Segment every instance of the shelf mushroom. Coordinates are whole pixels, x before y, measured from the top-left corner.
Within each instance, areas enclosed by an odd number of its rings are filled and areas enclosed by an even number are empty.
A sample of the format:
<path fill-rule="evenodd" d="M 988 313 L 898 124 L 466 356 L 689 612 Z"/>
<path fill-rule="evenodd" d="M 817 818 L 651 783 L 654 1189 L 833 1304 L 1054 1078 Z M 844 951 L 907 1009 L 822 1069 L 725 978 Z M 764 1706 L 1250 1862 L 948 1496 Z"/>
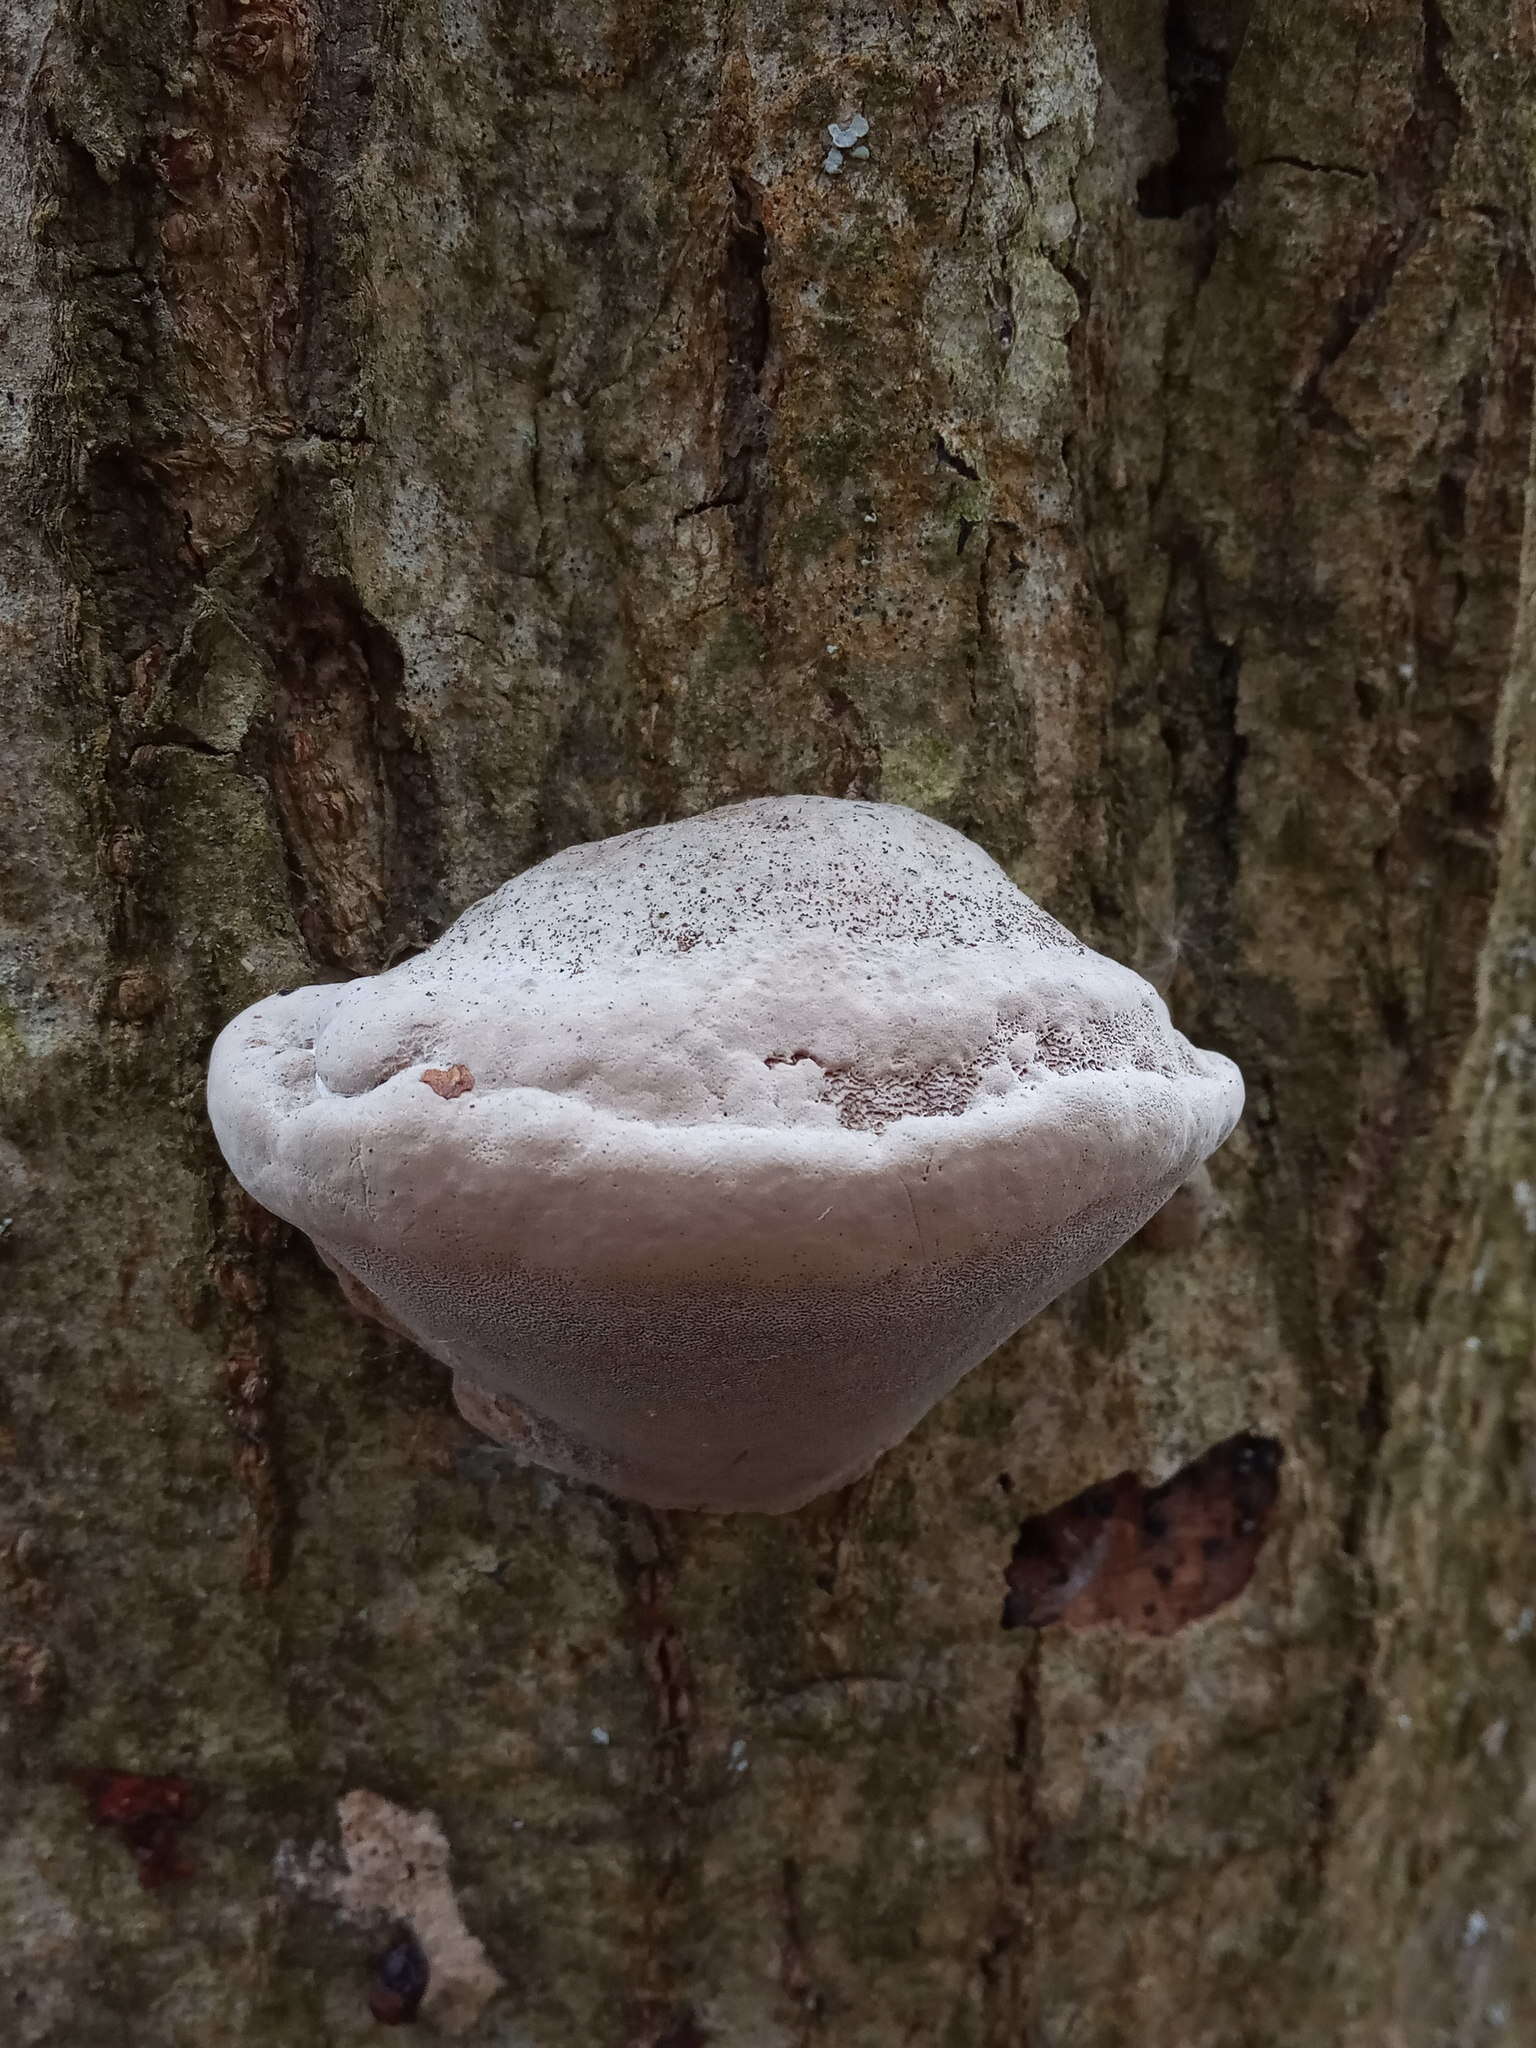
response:
<path fill-rule="evenodd" d="M 426 952 L 376 977 L 266 997 L 229 1023 L 214 1046 L 207 1093 L 215 1133 L 237 1178 L 259 1202 L 307 1232 L 350 1289 L 452 1370 L 461 1412 L 533 1461 L 658 1507 L 785 1511 L 850 1481 L 903 1436 L 966 1371 L 1141 1228 L 1237 1121 L 1243 1084 L 1232 1062 L 1188 1045 L 1149 983 L 1076 941 L 961 833 L 905 807 L 808 795 L 756 800 L 560 852 L 474 905 Z"/>

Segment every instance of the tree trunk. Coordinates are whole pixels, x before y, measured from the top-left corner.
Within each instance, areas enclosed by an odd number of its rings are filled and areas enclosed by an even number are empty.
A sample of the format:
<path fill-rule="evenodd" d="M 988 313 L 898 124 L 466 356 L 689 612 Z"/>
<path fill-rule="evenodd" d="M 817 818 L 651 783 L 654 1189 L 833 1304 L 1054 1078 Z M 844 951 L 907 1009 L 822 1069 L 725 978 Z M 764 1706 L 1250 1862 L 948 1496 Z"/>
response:
<path fill-rule="evenodd" d="M 373 2039 L 369 1995 L 414 2003 L 415 1943 L 433 1966 L 422 2026 L 501 2048 L 1407 2048 L 1536 2040 L 1533 1272 L 1536 1268 L 1536 717 L 1529 507 L 1536 53 L 1526 12 L 1477 0 L 1117 0 L 715 8 L 642 0 L 12 0 L 0 34 L 0 472 L 7 968 L 0 1038 L 6 1096 L 0 1678 L 13 1797 L 0 1851 L 0 2035 L 20 2048 L 305 2048 Z M 572 842 L 783 789 L 901 800 L 966 830 L 1082 937 L 1152 977 L 1191 1036 L 1238 1059 L 1251 1091 L 1194 1243 L 1130 1247 L 985 1365 L 858 1486 L 785 1519 L 658 1516 L 516 1467 L 457 1420 L 441 1371 L 351 1310 L 309 1247 L 237 1194 L 206 1128 L 200 1076 L 218 1024 L 273 987 L 379 969 L 523 865 Z M 1243 1429 L 1285 1446 L 1280 1511 L 1242 1596 L 1175 1634 L 998 1626 L 1017 1521 L 1129 1467 L 1155 1480 Z M 827 126 L 859 112 L 869 136 L 833 165 Z"/>

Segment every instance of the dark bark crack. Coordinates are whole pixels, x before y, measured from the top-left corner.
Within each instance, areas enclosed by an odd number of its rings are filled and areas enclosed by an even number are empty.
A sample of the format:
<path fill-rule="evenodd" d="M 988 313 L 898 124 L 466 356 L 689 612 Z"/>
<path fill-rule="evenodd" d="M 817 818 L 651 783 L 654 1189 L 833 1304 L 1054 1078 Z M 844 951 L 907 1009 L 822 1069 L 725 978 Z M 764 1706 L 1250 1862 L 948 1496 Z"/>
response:
<path fill-rule="evenodd" d="M 694 511 L 718 505 L 728 510 L 737 548 L 751 582 L 762 582 L 766 574 L 770 519 L 768 453 L 774 420 L 767 373 L 771 346 L 771 304 L 766 277 L 772 250 L 763 219 L 760 191 L 744 173 L 733 173 L 721 273 L 725 360 L 720 422 L 722 484 L 718 493 Z"/>
<path fill-rule="evenodd" d="M 976 468 L 964 458 L 950 449 L 942 435 L 936 433 L 934 437 L 934 452 L 938 462 L 970 481 L 980 481 L 980 474 Z"/>
<path fill-rule="evenodd" d="M 1218 28 L 1191 0 L 1169 0 L 1164 26 L 1166 81 L 1177 141 L 1173 155 L 1144 174 L 1138 185 L 1138 209 L 1145 218 L 1179 219 L 1195 209 L 1217 205 L 1236 181 L 1235 143 L 1226 116 L 1227 90 L 1246 26 L 1247 6 L 1239 4 Z"/>
<path fill-rule="evenodd" d="M 430 762 L 411 729 L 403 703 L 403 662 L 397 643 L 341 578 L 308 578 L 300 572 L 272 593 L 272 640 L 276 682 L 267 758 L 300 928 L 318 963 L 352 972 L 376 971 L 422 940 L 442 919 L 437 896 L 437 802 Z"/>
<path fill-rule="evenodd" d="M 1041 1735 L 1038 1695 L 1039 1637 L 1033 1636 L 1025 1649 L 1015 1688 L 992 1823 L 994 1861 L 998 1871 L 998 1891 L 990 1931 L 975 1961 L 983 2018 L 981 2039 L 986 2048 L 1010 2048 L 1033 2039 L 1035 1890 L 1037 1847 L 1041 1833 L 1037 1791 L 1041 1766 Z"/>
<path fill-rule="evenodd" d="M 641 1808 L 643 1892 L 639 1909 L 641 1948 L 635 1962 L 626 2048 L 704 2048 L 709 2039 L 683 1992 L 678 1962 L 683 1914 L 697 1873 L 688 1838 L 688 1800 L 692 1779 L 693 1741 L 696 1721 L 692 1672 L 686 1644 L 671 1608 L 671 1598 L 678 1568 L 673 1518 L 634 1505 L 623 1510 L 618 1550 L 618 1573 L 625 1589 L 640 1673 L 651 1703 L 652 1781 Z"/>
<path fill-rule="evenodd" d="M 1438 196 L 1449 172 L 1463 117 L 1462 103 L 1448 69 L 1449 30 L 1436 0 L 1424 0 L 1421 80 L 1414 111 L 1405 125 L 1394 158 L 1381 184 L 1385 212 L 1347 292 L 1336 307 L 1314 367 L 1300 394 L 1299 408 L 1315 428 L 1338 431 L 1347 426 L 1321 389 L 1329 370 L 1343 356 L 1361 330 L 1381 310 L 1403 265 L 1422 247 L 1438 214 Z"/>
<path fill-rule="evenodd" d="M 1289 154 L 1277 154 L 1256 160 L 1245 168 L 1252 170 L 1274 167 L 1286 167 L 1321 175 L 1340 176 L 1363 181 L 1370 179 L 1370 172 L 1354 166 L 1324 163 Z"/>
<path fill-rule="evenodd" d="M 288 1235 L 286 1226 L 258 1206 L 228 1175 L 220 1174 L 214 1199 L 218 1220 L 210 1264 L 213 1283 L 227 1315 L 226 1343 L 220 1366 L 220 1386 L 232 1441 L 235 1479 L 250 1518 L 246 1557 L 246 1581 L 254 1591 L 271 1592 L 285 1572 L 293 1535 L 293 1503 L 284 1468 L 282 1428 L 277 1403 L 280 1375 L 270 1316 L 272 1271 Z"/>

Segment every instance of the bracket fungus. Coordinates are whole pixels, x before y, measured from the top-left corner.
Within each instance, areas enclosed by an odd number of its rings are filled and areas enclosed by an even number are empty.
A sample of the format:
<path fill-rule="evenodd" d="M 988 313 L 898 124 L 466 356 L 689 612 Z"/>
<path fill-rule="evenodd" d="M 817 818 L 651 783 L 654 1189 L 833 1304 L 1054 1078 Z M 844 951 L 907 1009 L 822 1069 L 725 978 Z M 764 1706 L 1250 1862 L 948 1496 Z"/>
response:
<path fill-rule="evenodd" d="M 1076 941 L 963 835 L 912 809 L 868 802 L 796 796 L 751 801 L 559 852 L 471 907 L 424 953 L 375 977 L 266 997 L 228 1024 L 212 1052 L 208 1108 L 225 1157 L 249 1193 L 308 1234 L 348 1287 L 452 1370 L 461 1412 L 533 1461 L 659 1507 L 787 1511 L 861 1474 L 985 1355 L 1137 1232 L 1236 1123 L 1243 1083 L 1230 1060 L 1189 1046 L 1149 983 Z"/>

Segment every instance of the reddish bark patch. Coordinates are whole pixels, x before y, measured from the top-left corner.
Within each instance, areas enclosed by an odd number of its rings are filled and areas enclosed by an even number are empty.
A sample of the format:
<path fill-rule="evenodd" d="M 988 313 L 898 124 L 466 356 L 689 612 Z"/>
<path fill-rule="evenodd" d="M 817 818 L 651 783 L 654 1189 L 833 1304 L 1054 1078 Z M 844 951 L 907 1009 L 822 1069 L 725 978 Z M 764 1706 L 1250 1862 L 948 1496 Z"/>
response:
<path fill-rule="evenodd" d="M 112 993 L 110 1008 L 119 1019 L 131 1022 L 145 1022 L 163 1006 L 167 996 L 167 990 L 163 978 L 152 970 L 143 967 L 129 970 L 120 976 Z"/>
<path fill-rule="evenodd" d="M 475 1084 L 473 1074 L 461 1063 L 456 1063 L 446 1069 L 431 1068 L 424 1071 L 421 1080 L 443 1099 L 450 1100 L 472 1091 Z"/>
<path fill-rule="evenodd" d="M 1213 1612 L 1242 1593 L 1252 1574 L 1278 1502 L 1282 1446 L 1274 1439 L 1245 1432 L 1218 1443 L 1157 1487 L 1147 1488 L 1133 1472 L 1123 1472 L 1022 1523 L 1006 1578 L 1009 1588 L 1001 1619 L 1004 1628 L 1062 1625 L 1076 1629 L 1117 1623 L 1130 1634 L 1165 1636 Z"/>
<path fill-rule="evenodd" d="M 215 168 L 216 154 L 213 142 L 206 134 L 190 129 L 177 129 L 168 132 L 162 139 L 158 155 L 159 167 L 167 183 L 177 191 L 199 185 Z"/>
<path fill-rule="evenodd" d="M 140 1885 L 148 1890 L 192 1874 L 193 1866 L 180 1855 L 180 1831 L 197 1819 L 206 1806 L 206 1795 L 179 1777 L 148 1775 L 93 1767 L 70 1774 L 84 1792 L 89 1816 L 95 1824 L 115 1828 L 137 1864 Z"/>

